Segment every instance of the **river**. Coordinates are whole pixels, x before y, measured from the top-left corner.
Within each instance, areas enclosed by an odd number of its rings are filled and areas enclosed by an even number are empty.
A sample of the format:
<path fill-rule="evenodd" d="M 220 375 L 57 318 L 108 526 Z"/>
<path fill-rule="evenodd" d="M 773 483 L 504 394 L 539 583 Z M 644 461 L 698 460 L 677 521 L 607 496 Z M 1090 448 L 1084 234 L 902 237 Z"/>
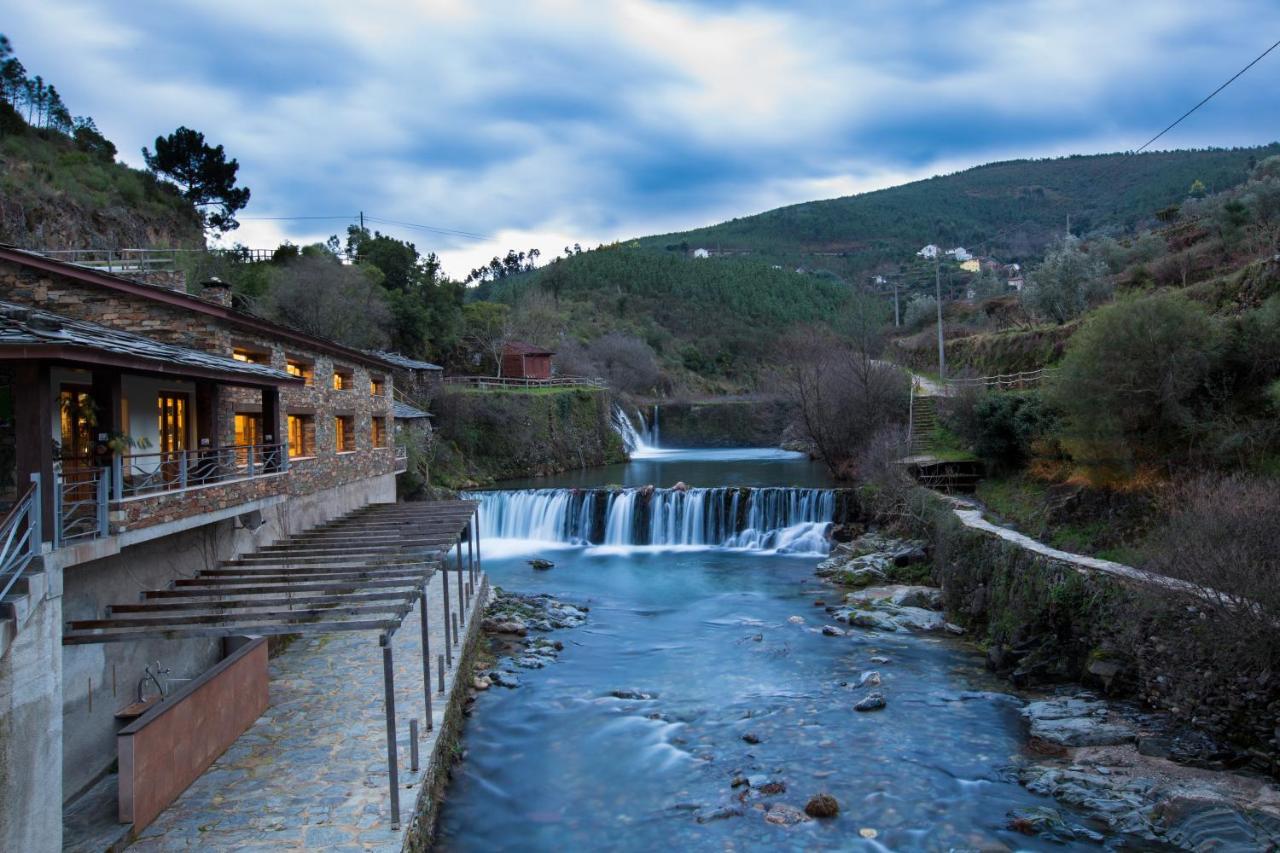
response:
<path fill-rule="evenodd" d="M 481 692 L 462 739 L 466 757 L 455 769 L 440 822 L 439 849 L 456 851 L 525 850 L 770 850 L 788 849 L 949 850 L 1063 849 L 1068 846 L 1018 834 L 1007 828 L 1010 809 L 1055 804 L 1018 786 L 1013 769 L 1026 744 L 1025 723 L 972 648 L 945 636 L 854 632 L 845 638 L 822 635 L 826 614 L 814 603 L 836 597 L 812 575 L 823 546 L 782 528 L 717 544 L 715 524 L 704 517 L 694 526 L 709 533 L 685 535 L 649 520 L 624 533 L 582 529 L 572 490 L 601 486 L 783 486 L 807 490 L 830 487 L 823 471 L 802 457 L 777 451 L 664 452 L 649 448 L 630 464 L 510 485 L 503 493 L 483 495 L 482 529 L 515 499 L 536 522 L 507 524 L 506 538 L 486 538 L 485 567 L 495 585 L 517 592 L 544 593 L 591 607 L 586 625 L 549 634 L 566 646 L 557 661 L 539 670 L 520 670 L 521 687 Z M 800 808 L 819 791 L 832 794 L 842 807 L 838 817 L 782 827 L 766 823 L 756 803 L 784 802 Z M 878 669 L 888 704 L 881 712 L 854 713 L 860 674 Z M 773 499 L 774 522 L 810 525 L 798 503 Z M 737 776 L 754 777 L 744 803 L 731 783 Z M 754 793 L 765 782 L 781 782 L 786 791 L 768 798 Z M 535 556 L 555 561 L 551 571 L 535 571 L 525 562 Z M 638 691 L 651 699 L 618 699 L 612 692 Z M 760 508 L 733 517 L 769 520 Z M 707 820 L 726 807 L 742 814 Z M 694 512 L 695 502 L 684 497 L 679 512 Z"/>

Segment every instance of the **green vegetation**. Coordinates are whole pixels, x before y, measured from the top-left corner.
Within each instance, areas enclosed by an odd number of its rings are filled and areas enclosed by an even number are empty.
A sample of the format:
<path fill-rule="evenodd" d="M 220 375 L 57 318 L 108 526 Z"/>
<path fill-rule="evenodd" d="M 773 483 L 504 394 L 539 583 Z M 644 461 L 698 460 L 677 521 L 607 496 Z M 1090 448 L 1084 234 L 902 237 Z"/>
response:
<path fill-rule="evenodd" d="M 203 133 L 184 127 L 180 127 L 166 137 L 156 137 L 154 153 L 144 147 L 143 155 L 149 169 L 154 173 L 176 184 L 186 199 L 202 213 L 206 226 L 220 233 L 239 227 L 234 214 L 246 206 L 250 197 L 250 189 L 235 186 L 239 163 L 234 159 L 227 161 L 223 145 L 213 146 L 206 144 Z"/>
<path fill-rule="evenodd" d="M 1034 260 L 1061 230 L 1070 216 L 1073 233 L 1118 233 L 1153 221 L 1156 212 L 1183 202 L 1195 180 L 1217 193 L 1242 183 L 1256 162 L 1280 151 L 1280 145 L 1267 147 L 1099 155 L 1001 162 L 861 195 L 795 205 L 691 231 L 647 237 L 639 242 L 642 247 L 677 252 L 699 247 L 744 254 L 792 267 L 798 263 L 848 276 L 872 271 L 880 264 L 898 265 L 928 242 L 977 250 L 1008 260 Z"/>
<path fill-rule="evenodd" d="M 794 325 L 824 321 L 837 314 L 849 296 L 847 290 L 834 281 L 797 274 L 754 261 L 706 261 L 615 246 L 558 259 L 533 273 L 506 277 L 481 287 L 476 295 L 518 307 L 536 293 L 550 300 L 568 338 L 588 341 L 616 331 L 639 339 L 651 347 L 665 368 L 696 382 L 692 377 L 727 387 L 748 384 L 775 353 L 779 337 Z"/>

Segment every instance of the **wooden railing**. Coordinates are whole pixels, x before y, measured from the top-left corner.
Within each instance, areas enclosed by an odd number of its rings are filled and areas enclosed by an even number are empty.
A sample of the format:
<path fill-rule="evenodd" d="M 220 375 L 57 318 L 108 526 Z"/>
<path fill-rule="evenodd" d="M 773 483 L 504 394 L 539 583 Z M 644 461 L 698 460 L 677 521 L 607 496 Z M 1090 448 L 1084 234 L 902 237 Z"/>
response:
<path fill-rule="evenodd" d="M 1053 374 L 1054 368 L 1043 367 L 1036 370 L 1005 374 L 998 374 L 989 376 L 957 378 L 949 380 L 949 384 L 959 387 L 982 387 L 996 390 L 1037 387 L 1048 375 Z"/>
<path fill-rule="evenodd" d="M 575 387 L 599 389 L 607 388 L 607 384 L 603 379 L 582 377 L 560 376 L 544 379 L 507 377 L 467 376 L 452 376 L 443 379 L 445 385 L 478 388 L 532 388 Z"/>

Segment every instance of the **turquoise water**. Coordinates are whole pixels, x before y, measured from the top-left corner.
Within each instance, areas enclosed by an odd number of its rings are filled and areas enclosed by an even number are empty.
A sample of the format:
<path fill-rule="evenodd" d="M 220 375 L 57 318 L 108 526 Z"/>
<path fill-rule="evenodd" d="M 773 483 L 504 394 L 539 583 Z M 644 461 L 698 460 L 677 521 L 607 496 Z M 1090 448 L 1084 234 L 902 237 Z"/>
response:
<path fill-rule="evenodd" d="M 715 549 L 607 549 L 510 541 L 491 543 L 485 566 L 495 584 L 519 592 L 545 592 L 592 608 L 586 625 L 549 635 L 566 645 L 558 661 L 542 670 L 521 670 L 519 689 L 494 688 L 480 694 L 464 735 L 465 760 L 457 766 L 441 819 L 440 849 L 463 851 L 500 850 L 1063 849 L 1006 829 L 1010 808 L 1053 804 L 1020 788 L 1011 769 L 1025 745 L 1024 723 L 976 653 L 952 639 L 927 635 L 855 633 L 845 638 L 821 635 L 826 615 L 814 602 L 834 598 L 811 574 L 818 558 Z M 692 454 L 656 463 L 663 476 L 713 484 L 825 485 L 807 462 L 793 458 L 724 459 Z M 756 803 L 783 802 L 800 808 L 819 791 L 833 794 L 842 806 L 839 818 L 784 827 L 766 823 Z M 868 691 L 855 686 L 862 671 L 879 670 L 889 706 L 880 712 L 855 713 L 851 706 Z M 785 793 L 740 803 L 730 783 L 739 774 L 782 783 Z M 640 470 L 581 472 L 573 485 L 647 481 Z M 728 805 L 741 814 L 700 824 L 696 817 Z M 524 561 L 538 554 L 556 561 L 551 572 L 534 572 Z M 653 699 L 613 698 L 612 691 L 642 691 Z"/>

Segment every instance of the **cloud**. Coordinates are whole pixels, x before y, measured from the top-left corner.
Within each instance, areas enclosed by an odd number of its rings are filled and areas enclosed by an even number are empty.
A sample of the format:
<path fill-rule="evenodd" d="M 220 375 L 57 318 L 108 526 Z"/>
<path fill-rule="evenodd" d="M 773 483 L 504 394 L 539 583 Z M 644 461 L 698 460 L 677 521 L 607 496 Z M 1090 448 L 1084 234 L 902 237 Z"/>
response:
<path fill-rule="evenodd" d="M 1267 46 L 1260 34 L 1280 30 L 1280 7 L 1241 0 L 1209 6 L 1160 2 L 910 2 L 895 4 L 538 0 L 522 2 L 285 2 L 140 0 L 125 7 L 103 0 L 17 0 L 8 6 L 5 26 L 25 64 L 55 82 L 75 112 L 92 114 L 129 162 L 140 165 L 139 148 L 182 123 L 201 130 L 240 161 L 242 182 L 254 190 L 238 239 L 253 245 L 314 239 L 345 230 L 344 220 L 254 220 L 253 216 L 371 216 L 486 235 L 479 241 L 396 225 L 384 229 L 440 253 L 455 275 L 510 247 L 556 253 L 568 242 L 598 242 L 701 225 L 787 203 L 869 189 L 999 158 L 1134 148 Z M 1269 58 L 1163 141 L 1171 146 L 1253 144 L 1280 136 L 1271 82 L 1278 57 Z"/>

